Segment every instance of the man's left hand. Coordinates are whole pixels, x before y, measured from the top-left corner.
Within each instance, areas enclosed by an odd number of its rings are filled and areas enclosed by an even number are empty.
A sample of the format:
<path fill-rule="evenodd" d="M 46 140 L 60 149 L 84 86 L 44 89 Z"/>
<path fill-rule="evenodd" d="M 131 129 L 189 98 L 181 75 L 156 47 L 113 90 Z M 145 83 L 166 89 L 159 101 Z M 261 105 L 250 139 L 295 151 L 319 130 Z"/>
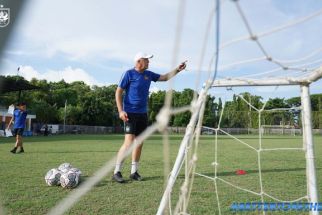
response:
<path fill-rule="evenodd" d="M 185 61 L 181 63 L 177 68 L 178 72 L 179 72 L 185 69 L 186 67 L 186 62 L 188 61 Z"/>

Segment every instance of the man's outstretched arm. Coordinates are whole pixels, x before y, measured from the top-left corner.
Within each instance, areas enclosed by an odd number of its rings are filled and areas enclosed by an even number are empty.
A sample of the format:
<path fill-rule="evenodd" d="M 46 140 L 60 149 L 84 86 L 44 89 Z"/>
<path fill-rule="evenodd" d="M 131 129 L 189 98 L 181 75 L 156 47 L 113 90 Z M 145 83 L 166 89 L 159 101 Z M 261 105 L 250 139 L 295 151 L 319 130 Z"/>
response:
<path fill-rule="evenodd" d="M 158 80 L 159 81 L 167 81 L 171 79 L 173 77 L 178 73 L 186 68 L 186 61 L 182 63 L 178 66 L 178 67 L 171 71 L 165 74 L 161 75 L 160 76 Z"/>

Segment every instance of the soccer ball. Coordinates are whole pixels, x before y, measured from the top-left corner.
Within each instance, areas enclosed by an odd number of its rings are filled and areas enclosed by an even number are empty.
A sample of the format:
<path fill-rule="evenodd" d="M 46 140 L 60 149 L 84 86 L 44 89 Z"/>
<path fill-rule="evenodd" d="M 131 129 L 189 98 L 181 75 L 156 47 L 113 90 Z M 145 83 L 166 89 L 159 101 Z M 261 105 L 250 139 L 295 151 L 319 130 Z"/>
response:
<path fill-rule="evenodd" d="M 81 176 L 82 174 L 81 170 L 77 168 L 76 168 L 72 167 L 74 168 L 70 168 L 68 172 L 73 172 L 77 174 L 79 175 L 77 176 Z"/>
<path fill-rule="evenodd" d="M 68 172 L 62 174 L 60 178 L 60 183 L 63 188 L 74 188 L 78 185 L 79 179 L 79 175 L 76 173 L 72 171 L 68 171 Z"/>
<path fill-rule="evenodd" d="M 73 166 L 69 163 L 63 163 L 58 167 L 58 171 L 59 170 L 64 173 L 68 172 L 72 167 Z"/>
<path fill-rule="evenodd" d="M 54 168 L 54 169 L 49 170 L 45 176 L 45 180 L 47 185 L 52 186 L 56 185 L 60 185 L 61 171 L 57 170 L 59 169 Z"/>

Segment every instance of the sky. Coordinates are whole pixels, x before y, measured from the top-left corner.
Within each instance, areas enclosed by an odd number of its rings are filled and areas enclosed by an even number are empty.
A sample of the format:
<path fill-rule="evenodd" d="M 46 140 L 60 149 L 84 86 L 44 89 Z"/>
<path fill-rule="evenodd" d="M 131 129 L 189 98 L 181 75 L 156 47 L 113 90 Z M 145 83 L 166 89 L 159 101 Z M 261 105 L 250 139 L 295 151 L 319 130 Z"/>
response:
<path fill-rule="evenodd" d="M 160 1 L 152 0 L 129 0 L 117 1 L 113 0 L 71 1 L 29 0 L 25 6 L 4 51 L 1 61 L 0 73 L 4 75 L 20 75 L 29 80 L 33 78 L 57 81 L 63 79 L 67 82 L 82 81 L 90 85 L 96 85 L 103 86 L 118 83 L 122 73 L 134 66 L 133 58 L 136 53 L 140 51 L 155 55 L 150 61 L 150 70 L 162 74 L 169 71 L 181 62 L 187 60 L 187 69 L 176 76 L 172 85 L 165 83 L 153 83 L 150 91 L 165 90 L 171 88 L 179 91 L 185 88 L 190 88 L 199 90 L 208 77 L 209 65 L 215 53 L 215 18 L 211 14 L 216 1 L 200 0 L 202 1 L 188 0 L 179 1 L 167 0 Z M 319 49 L 322 45 L 321 34 L 322 14 L 308 21 L 259 39 L 265 49 L 274 59 L 289 60 L 303 58 L 316 51 L 315 55 L 293 65 L 317 62 L 309 66 L 314 70 L 321 65 L 322 53 Z M 315 0 L 284 0 L 240 0 L 240 5 L 249 25 L 255 34 L 267 31 L 322 10 L 322 2 Z M 233 77 L 240 77 L 251 74 L 255 75 L 276 68 L 275 64 L 265 61 L 228 66 L 240 61 L 264 57 L 259 48 L 254 41 L 245 40 L 221 49 L 219 53 L 219 63 L 218 78 Z M 247 29 L 233 1 L 227 0 L 222 0 L 220 13 L 221 17 L 220 38 L 221 46 L 228 42 L 248 35 Z M 209 92 L 213 95 L 228 96 L 233 93 L 238 93 L 247 91 L 265 98 L 277 96 L 286 98 L 299 95 L 299 87 L 287 87 L 237 88 L 231 90 L 214 88 Z M 182 22 L 182 28 L 178 44 L 175 39 L 177 30 L 178 11 L 184 12 L 178 17 Z M 311 93 L 322 93 L 322 82 L 320 81 L 311 85 Z M 205 52 L 202 58 L 202 49 L 208 24 L 209 16 L 211 20 Z M 293 71 L 278 71 L 274 76 L 283 74 L 290 77 L 300 74 Z M 197 75 L 200 70 L 202 75 Z"/>

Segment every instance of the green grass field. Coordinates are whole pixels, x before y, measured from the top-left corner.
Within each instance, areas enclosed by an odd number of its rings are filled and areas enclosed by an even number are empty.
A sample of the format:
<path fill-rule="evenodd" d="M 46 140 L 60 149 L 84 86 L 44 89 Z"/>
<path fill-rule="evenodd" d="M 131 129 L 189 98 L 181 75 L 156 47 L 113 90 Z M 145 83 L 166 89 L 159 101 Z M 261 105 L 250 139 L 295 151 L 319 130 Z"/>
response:
<path fill-rule="evenodd" d="M 115 156 L 123 140 L 123 135 L 74 135 L 68 136 L 33 137 L 25 138 L 25 154 L 12 154 L 8 151 L 13 147 L 14 138 L 0 138 L 0 198 L 7 214 L 44 214 L 71 191 L 58 187 L 50 187 L 45 184 L 44 176 L 49 169 L 54 168 L 64 162 L 68 162 L 82 170 L 84 182 L 90 176 L 109 159 Z M 129 182 L 125 184 L 118 184 L 111 181 L 111 174 L 103 179 L 98 185 L 70 210 L 67 214 L 155 214 L 163 192 L 164 179 L 162 136 L 154 135 L 145 142 L 140 167 L 140 173 L 145 179 L 140 182 Z M 306 195 L 305 160 L 304 151 L 272 151 L 262 153 L 262 169 L 264 190 L 271 195 L 282 200 L 292 200 Z M 218 173 L 219 177 L 236 185 L 258 192 L 260 190 L 258 177 L 257 158 L 257 153 L 225 136 L 219 138 L 218 153 L 218 160 L 219 166 Z M 214 182 L 202 177 L 196 176 L 189 208 L 190 214 L 218 214 Z M 260 201 L 259 197 L 236 189 L 219 181 L 218 188 L 222 214 L 231 214 L 229 208 L 232 202 L 241 202 Z M 210 176 L 214 176 L 214 168 L 211 164 L 214 160 L 214 136 L 202 136 L 198 151 L 199 153 L 197 172 Z M 286 147 L 301 147 L 301 137 L 270 136 L 263 139 L 263 148 Z M 317 173 L 319 188 L 321 194 L 322 166 L 322 136 L 315 136 Z M 175 158 L 182 136 L 171 136 L 171 168 Z M 239 136 L 242 140 L 254 146 L 258 144 L 257 136 Z M 123 176 L 128 179 L 130 168 L 130 162 L 128 158 L 123 169 Z M 173 203 L 178 197 L 179 186 L 177 183 L 172 198 Z M 247 171 L 246 175 L 239 176 L 234 173 L 238 169 L 243 169 Z M 180 174 L 177 182 L 182 183 L 184 175 Z M 274 201 L 265 197 L 265 201 Z"/>

